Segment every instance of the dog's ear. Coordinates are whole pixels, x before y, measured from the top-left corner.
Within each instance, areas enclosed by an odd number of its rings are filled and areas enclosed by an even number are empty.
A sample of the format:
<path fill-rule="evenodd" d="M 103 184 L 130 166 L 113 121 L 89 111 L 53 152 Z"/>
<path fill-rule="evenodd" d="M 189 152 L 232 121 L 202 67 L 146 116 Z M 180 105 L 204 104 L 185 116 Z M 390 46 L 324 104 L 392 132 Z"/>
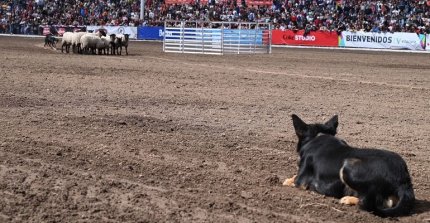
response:
<path fill-rule="evenodd" d="M 306 131 L 308 127 L 308 126 L 304 121 L 300 119 L 297 115 L 293 114 L 292 117 L 293 125 L 296 133 L 299 137 L 303 136 Z"/>
<path fill-rule="evenodd" d="M 321 131 L 324 133 L 334 135 L 336 135 L 337 131 L 338 123 L 338 115 L 334 115 L 331 119 L 324 124 Z"/>
<path fill-rule="evenodd" d="M 336 129 L 337 129 L 338 125 L 338 115 L 334 115 L 330 120 L 325 123 L 325 125 L 331 128 Z"/>

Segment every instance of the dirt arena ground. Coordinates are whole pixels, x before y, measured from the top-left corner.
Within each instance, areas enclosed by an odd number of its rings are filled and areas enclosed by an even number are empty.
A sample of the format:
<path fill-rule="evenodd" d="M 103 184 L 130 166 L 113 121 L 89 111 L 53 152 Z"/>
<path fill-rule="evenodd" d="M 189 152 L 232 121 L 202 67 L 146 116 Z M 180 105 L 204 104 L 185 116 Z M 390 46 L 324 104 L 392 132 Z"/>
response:
<path fill-rule="evenodd" d="M 102 56 L 66 54 L 43 47 L 43 38 L 2 37 L 0 42 L 0 222 L 291 222 L 430 222 L 430 146 L 430 62 L 428 54 L 391 53 L 313 49 L 296 49 L 274 48 L 272 55 L 240 55 L 218 56 L 171 54 L 162 53 L 162 44 L 151 42 L 131 42 L 128 56 Z M 309 122 L 323 122 L 338 113 L 340 118 L 339 136 L 354 146 L 384 148 L 400 153 L 407 161 L 413 180 L 418 201 L 413 216 L 391 219 L 383 219 L 353 207 L 340 205 L 336 199 L 297 189 L 282 187 L 282 181 L 297 172 L 296 138 L 290 117 L 293 112 Z"/>

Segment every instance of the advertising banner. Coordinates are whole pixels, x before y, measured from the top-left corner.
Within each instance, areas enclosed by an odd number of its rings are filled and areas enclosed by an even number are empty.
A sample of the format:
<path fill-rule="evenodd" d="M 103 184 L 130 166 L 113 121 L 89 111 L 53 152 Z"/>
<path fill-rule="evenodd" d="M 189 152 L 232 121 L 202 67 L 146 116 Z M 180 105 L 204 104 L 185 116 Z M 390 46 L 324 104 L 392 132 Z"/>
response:
<path fill-rule="evenodd" d="M 339 38 L 339 46 L 341 47 L 345 47 L 368 48 L 374 48 L 389 49 L 394 40 L 392 39 L 394 38 L 392 33 L 387 33 L 365 32 L 353 32 L 346 31 L 342 32 Z"/>
<path fill-rule="evenodd" d="M 190 41 L 198 40 L 202 40 L 202 38 L 201 33 L 197 32 L 196 31 L 196 30 L 201 31 L 201 29 L 191 28 L 170 27 L 169 27 L 167 27 L 164 31 L 163 33 L 160 33 L 162 40 L 164 37 L 164 35 L 166 35 L 166 39 L 169 40 L 192 40 Z"/>
<path fill-rule="evenodd" d="M 164 32 L 164 27 L 159 27 L 141 26 L 137 28 L 137 39 L 142 40 L 163 40 Z"/>
<path fill-rule="evenodd" d="M 392 44 L 391 45 L 391 49 L 400 49 L 419 50 L 425 50 L 426 46 L 425 39 L 426 39 L 424 34 L 408 33 L 404 33 L 396 32 L 398 33 L 394 33 L 394 40 Z"/>
<path fill-rule="evenodd" d="M 223 32 L 223 38 L 224 42 L 231 44 L 247 44 L 254 45 L 254 44 L 258 45 L 262 45 L 263 43 L 263 30 L 259 30 L 253 29 L 249 30 L 245 29 L 224 29 Z"/>
<path fill-rule="evenodd" d="M 165 0 L 165 4 L 170 5 L 176 4 L 178 5 L 191 4 L 195 2 L 195 0 Z"/>
<path fill-rule="evenodd" d="M 129 38 L 134 39 L 138 38 L 137 37 L 137 27 L 121 26 L 87 26 L 87 31 L 92 31 L 100 29 L 106 29 L 109 35 L 110 34 L 128 34 L 130 35 Z"/>
<path fill-rule="evenodd" d="M 68 26 L 56 25 L 50 26 L 46 25 L 44 26 L 39 26 L 39 33 L 43 34 L 41 35 L 53 34 L 58 36 L 62 36 L 64 33 L 65 32 L 71 32 L 86 31 L 86 27 L 84 26 Z"/>
<path fill-rule="evenodd" d="M 384 33 L 370 32 L 355 32 L 343 31 L 339 37 L 339 46 L 342 47 L 370 48 L 389 49 L 397 49 L 420 50 L 424 50 L 426 46 L 425 45 L 425 35 L 418 35 L 415 33 L 406 33 L 398 32 L 392 33 L 388 32 Z"/>
<path fill-rule="evenodd" d="M 50 28 L 51 27 L 47 26 L 42 28 L 43 29 L 42 34 L 45 36 L 51 33 Z"/>
<path fill-rule="evenodd" d="M 309 34 L 305 35 L 303 30 L 296 31 L 288 30 L 283 31 L 281 30 L 272 30 L 272 44 L 292 45 L 313 46 L 323 46 L 338 47 L 338 36 L 336 32 L 324 31 L 311 31 Z"/>

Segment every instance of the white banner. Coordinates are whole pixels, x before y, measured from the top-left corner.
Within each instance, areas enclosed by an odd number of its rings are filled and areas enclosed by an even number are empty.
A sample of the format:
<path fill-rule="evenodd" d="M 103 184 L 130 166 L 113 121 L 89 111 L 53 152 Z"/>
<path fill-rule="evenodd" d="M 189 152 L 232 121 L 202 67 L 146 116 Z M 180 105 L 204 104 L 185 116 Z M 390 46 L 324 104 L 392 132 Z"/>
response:
<path fill-rule="evenodd" d="M 414 33 L 405 33 L 397 32 L 393 33 L 387 32 L 388 33 L 364 32 L 354 32 L 344 31 L 339 38 L 339 46 L 342 47 L 372 48 L 393 49 L 425 50 L 425 35 L 418 35 Z"/>
<path fill-rule="evenodd" d="M 392 50 L 393 49 L 400 49 L 419 50 L 425 50 L 425 35 L 413 33 L 403 33 L 397 32 L 393 34 L 393 41 L 391 45 Z"/>
<path fill-rule="evenodd" d="M 393 35 L 390 33 L 385 33 L 357 32 L 353 32 L 345 31 L 341 33 L 339 44 L 340 47 L 346 47 L 369 48 L 390 48 L 390 45 L 393 41 Z"/>
<path fill-rule="evenodd" d="M 121 26 L 87 26 L 87 31 L 93 31 L 101 28 L 107 30 L 108 34 L 128 34 L 130 35 L 129 38 L 136 39 L 137 39 L 137 27 Z"/>

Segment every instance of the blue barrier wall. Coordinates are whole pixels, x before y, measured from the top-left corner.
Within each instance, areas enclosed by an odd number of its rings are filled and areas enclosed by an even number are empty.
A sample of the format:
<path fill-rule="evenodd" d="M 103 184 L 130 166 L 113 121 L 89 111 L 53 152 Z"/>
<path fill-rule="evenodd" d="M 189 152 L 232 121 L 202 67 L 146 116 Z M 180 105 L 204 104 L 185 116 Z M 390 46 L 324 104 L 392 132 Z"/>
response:
<path fill-rule="evenodd" d="M 224 40 L 232 44 L 237 44 L 240 42 L 243 44 L 250 44 L 255 42 L 255 44 L 262 45 L 263 34 L 262 30 L 232 30 L 226 29 L 223 31 L 224 35 Z M 163 40 L 164 33 L 164 27 L 157 27 L 141 26 L 137 28 L 137 39 L 142 40 Z M 192 32 L 196 32 L 192 29 L 186 29 L 187 34 L 185 35 L 185 39 L 195 39 L 198 37 Z M 213 38 L 216 39 L 221 39 L 220 35 L 221 29 L 214 29 L 211 31 L 215 34 Z M 176 39 L 174 38 L 180 34 L 174 33 L 168 34 L 169 39 Z M 258 38 L 255 40 L 254 38 Z"/>
<path fill-rule="evenodd" d="M 263 31 L 261 30 L 250 30 L 244 29 L 240 30 L 236 29 L 225 29 L 223 30 L 224 38 L 224 42 L 228 42 L 231 44 L 240 44 L 238 43 L 245 44 L 253 44 L 262 45 L 263 43 Z"/>
<path fill-rule="evenodd" d="M 137 39 L 142 40 L 163 40 L 164 32 L 164 27 L 157 27 L 143 26 L 139 26 L 137 29 Z"/>

